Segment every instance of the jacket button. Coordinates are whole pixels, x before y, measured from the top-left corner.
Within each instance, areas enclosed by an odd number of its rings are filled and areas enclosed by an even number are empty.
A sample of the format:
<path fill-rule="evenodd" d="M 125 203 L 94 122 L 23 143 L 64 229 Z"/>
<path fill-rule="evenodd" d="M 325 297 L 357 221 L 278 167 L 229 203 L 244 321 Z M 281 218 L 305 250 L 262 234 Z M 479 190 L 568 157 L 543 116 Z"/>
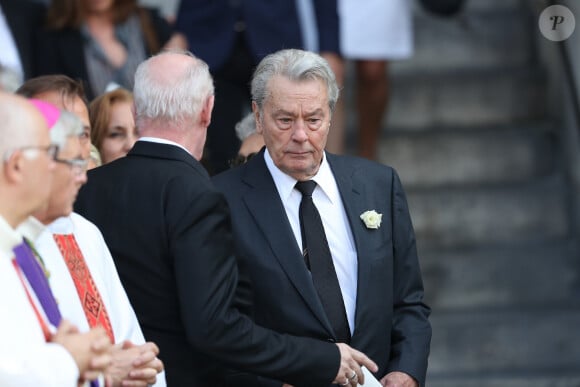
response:
<path fill-rule="evenodd" d="M 332 338 L 328 338 L 327 341 L 332 343 L 336 343 L 336 340 Z"/>

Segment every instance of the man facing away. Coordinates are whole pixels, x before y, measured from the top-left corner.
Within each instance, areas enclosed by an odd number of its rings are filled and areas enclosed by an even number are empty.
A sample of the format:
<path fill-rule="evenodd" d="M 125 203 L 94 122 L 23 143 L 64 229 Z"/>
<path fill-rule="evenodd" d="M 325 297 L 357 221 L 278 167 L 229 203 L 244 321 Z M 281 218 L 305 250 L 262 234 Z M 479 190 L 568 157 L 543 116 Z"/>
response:
<path fill-rule="evenodd" d="M 110 363 L 111 358 L 108 353 L 110 343 L 104 329 L 99 328 L 83 334 L 79 334 L 76 327 L 64 320 L 55 328 L 47 316 L 49 312 L 42 300 L 52 297 L 45 278 L 39 276 L 36 281 L 22 268 L 22 261 L 18 260 L 25 246 L 21 234 L 14 229 L 31 214 L 41 209 L 46 205 L 52 182 L 52 173 L 55 167 L 54 158 L 57 148 L 50 143 L 46 120 L 35 106 L 21 97 L 0 93 L 0 152 L 3 166 L 0 176 L 0 307 L 2 314 L 0 321 L 0 386 L 76 386 L 83 381 L 95 379 Z M 58 317 L 58 307 L 53 308 L 51 315 Z M 44 292 L 37 291 L 37 286 L 44 286 Z"/>
<path fill-rule="evenodd" d="M 160 356 L 165 365 L 168 385 L 217 387 L 223 385 L 221 366 L 227 365 L 300 385 L 318 386 L 343 381 L 355 371 L 362 378 L 360 363 L 375 371 L 376 365 L 363 354 L 345 345 L 279 334 L 258 326 L 232 306 L 237 280 L 237 267 L 232 249 L 229 212 L 223 196 L 216 191 L 200 162 L 214 101 L 212 80 L 206 63 L 188 53 L 178 52 L 164 52 L 145 61 L 137 69 L 134 90 L 137 126 L 142 136 L 127 156 L 90 171 L 88 182 L 81 190 L 74 208 L 96 224 L 102 232 L 115 260 L 122 281 L 138 316 L 146 338 L 155 341 L 160 346 Z"/>
<path fill-rule="evenodd" d="M 213 181 L 226 197 L 232 213 L 233 233 L 240 270 L 239 302 L 258 324 L 287 334 L 307 336 L 321 340 L 333 339 L 348 343 L 374 360 L 379 368 L 375 374 L 384 386 L 395 387 L 424 386 L 431 335 L 429 309 L 423 302 L 423 288 L 412 225 L 403 189 L 393 168 L 363 159 L 329 154 L 324 149 L 339 91 L 333 74 L 327 62 L 316 54 L 300 50 L 283 50 L 268 56 L 258 65 L 252 80 L 252 104 L 258 132 L 263 135 L 266 148 L 243 165 L 215 177 Z M 256 378 L 252 386 L 271 385 Z"/>

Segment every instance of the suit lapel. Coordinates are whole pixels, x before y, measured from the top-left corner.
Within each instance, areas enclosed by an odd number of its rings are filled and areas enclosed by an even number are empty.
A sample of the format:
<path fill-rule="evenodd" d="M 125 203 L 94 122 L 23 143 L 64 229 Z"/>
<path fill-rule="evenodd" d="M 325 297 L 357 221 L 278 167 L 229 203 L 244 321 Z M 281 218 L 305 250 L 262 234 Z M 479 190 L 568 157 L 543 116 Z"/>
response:
<path fill-rule="evenodd" d="M 365 300 L 374 296 L 370 291 L 368 280 L 371 271 L 370 256 L 366 248 L 368 244 L 364 241 L 368 236 L 367 230 L 363 226 L 360 216 L 363 212 L 369 209 L 365 199 L 365 191 L 366 187 L 355 167 L 344 158 L 339 158 L 331 154 L 327 153 L 327 157 L 338 187 L 345 210 L 353 236 L 358 260 L 357 289 L 357 294 L 354 337 L 360 327 L 361 318 L 364 314 Z"/>
<path fill-rule="evenodd" d="M 242 180 L 251 187 L 244 195 L 243 199 L 250 213 L 255 219 L 256 223 L 261 230 L 272 250 L 276 259 L 289 279 L 310 309 L 331 336 L 335 336 L 317 295 L 309 273 L 305 266 L 301 251 L 297 244 L 292 230 L 273 180 L 264 160 L 262 152 L 251 160 L 247 165 L 246 172 Z"/>

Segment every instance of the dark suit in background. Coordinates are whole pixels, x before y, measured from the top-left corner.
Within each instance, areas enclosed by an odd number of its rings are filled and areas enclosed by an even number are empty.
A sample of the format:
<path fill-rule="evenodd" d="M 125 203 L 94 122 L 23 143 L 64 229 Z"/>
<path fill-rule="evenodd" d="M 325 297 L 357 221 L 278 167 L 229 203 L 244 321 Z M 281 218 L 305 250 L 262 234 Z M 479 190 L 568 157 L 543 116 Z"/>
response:
<path fill-rule="evenodd" d="M 249 109 L 249 83 L 254 69 L 261 59 L 269 54 L 284 48 L 304 48 L 298 13 L 295 0 L 274 1 L 270 0 L 241 0 L 237 1 L 225 0 L 182 0 L 175 28 L 186 35 L 190 51 L 208 63 L 216 86 L 216 101 L 212 122 L 208 132 L 209 164 L 212 174 L 228 169 L 227 161 L 235 156 L 240 146 L 234 130 L 235 125 Z M 314 6 L 319 34 L 319 52 L 339 53 L 339 32 L 336 0 L 315 0 Z"/>
<path fill-rule="evenodd" d="M 339 353 L 335 344 L 279 335 L 255 326 L 250 320 L 229 307 L 229 302 L 233 299 L 237 282 L 236 260 L 230 255 L 232 246 L 229 212 L 224 198 L 213 186 L 201 164 L 178 146 L 138 141 L 126 157 L 90 171 L 88 182 L 81 190 L 74 209 L 92 221 L 100 228 L 115 260 L 121 279 L 139 319 L 145 337 L 157 343 L 160 349 L 159 357 L 164 361 L 168 386 L 199 386 L 216 387 L 222 385 L 219 365 L 225 363 L 268 375 L 277 375 L 297 385 L 319 386 L 333 380 L 338 369 Z"/>
<path fill-rule="evenodd" d="M 376 374 L 380 380 L 389 371 L 397 370 L 411 375 L 423 386 L 425 381 L 431 334 L 431 329 L 428 320 L 429 308 L 423 304 L 423 289 L 413 230 L 404 192 L 396 172 L 389 167 L 363 159 L 328 154 L 326 159 L 334 175 L 354 238 L 358 260 L 358 281 L 355 326 L 350 345 L 366 354 L 378 364 L 379 370 Z M 252 316 L 258 324 L 281 332 L 327 340 L 335 337 L 321 306 L 272 177 L 266 165 L 263 150 L 244 165 L 223 173 L 213 178 L 216 187 L 225 195 L 231 210 L 235 243 L 240 270 L 239 300 L 244 312 Z M 382 214 L 382 222 L 379 229 L 368 229 L 359 217 L 363 212 L 373 209 Z"/>
<path fill-rule="evenodd" d="M 43 5 L 33 1 L 25 0 L 0 0 L 0 5 L 5 16 L 9 27 L 18 50 L 24 73 L 24 80 L 36 76 L 35 57 L 35 46 L 36 32 L 43 24 L 46 12 L 46 8 Z"/>

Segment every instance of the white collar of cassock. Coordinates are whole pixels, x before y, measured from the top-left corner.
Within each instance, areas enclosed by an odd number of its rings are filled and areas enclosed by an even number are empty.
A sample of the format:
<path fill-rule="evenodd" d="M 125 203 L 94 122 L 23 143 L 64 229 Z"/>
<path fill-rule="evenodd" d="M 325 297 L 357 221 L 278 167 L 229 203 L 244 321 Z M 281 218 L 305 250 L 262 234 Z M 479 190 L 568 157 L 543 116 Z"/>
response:
<path fill-rule="evenodd" d="M 22 243 L 22 235 L 11 227 L 4 217 L 0 216 L 0 254 L 9 258 L 10 260 L 13 256 L 13 252 L 12 249 L 19 244 Z"/>
<path fill-rule="evenodd" d="M 30 216 L 22 223 L 17 227 L 17 231 L 23 236 L 29 240 L 33 242 L 37 240 L 40 235 L 46 228 L 39 220 L 32 216 Z"/>

